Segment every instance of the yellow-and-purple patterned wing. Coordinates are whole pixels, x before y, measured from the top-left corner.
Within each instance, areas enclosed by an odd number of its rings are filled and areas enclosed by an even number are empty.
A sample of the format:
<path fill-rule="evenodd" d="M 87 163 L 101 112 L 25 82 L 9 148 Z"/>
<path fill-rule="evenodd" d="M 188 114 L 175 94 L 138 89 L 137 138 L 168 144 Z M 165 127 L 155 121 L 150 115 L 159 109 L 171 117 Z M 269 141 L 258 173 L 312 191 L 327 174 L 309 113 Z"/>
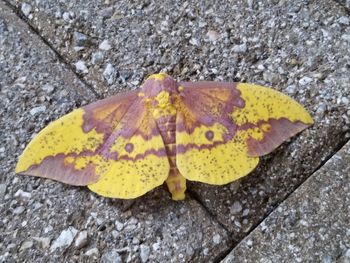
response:
<path fill-rule="evenodd" d="M 258 156 L 269 153 L 285 140 L 294 135 L 313 123 L 312 119 L 302 106 L 292 99 L 281 93 L 268 88 L 250 84 L 236 83 L 198 82 L 188 83 L 180 83 L 180 97 L 178 105 L 178 112 L 176 124 L 177 128 L 176 135 L 177 153 L 176 162 L 179 170 L 186 179 L 219 185 L 228 183 L 246 175 L 255 168 L 259 160 Z"/>
<path fill-rule="evenodd" d="M 41 131 L 29 144 L 19 159 L 16 169 L 18 173 L 48 178 L 74 185 L 87 185 L 93 191 L 104 196 L 122 198 L 133 198 L 141 195 L 161 184 L 165 181 L 169 172 L 169 166 L 163 142 L 154 121 L 143 102 L 138 96 L 135 90 L 96 102 L 74 111 L 53 122 Z"/>

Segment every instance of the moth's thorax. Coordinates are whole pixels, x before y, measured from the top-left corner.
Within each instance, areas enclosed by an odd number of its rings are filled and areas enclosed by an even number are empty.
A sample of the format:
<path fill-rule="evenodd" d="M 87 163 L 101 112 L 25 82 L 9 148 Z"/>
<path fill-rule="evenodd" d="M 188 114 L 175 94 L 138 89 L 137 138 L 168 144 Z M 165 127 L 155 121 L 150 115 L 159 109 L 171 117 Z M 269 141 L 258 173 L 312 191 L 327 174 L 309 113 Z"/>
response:
<path fill-rule="evenodd" d="M 176 101 L 179 95 L 179 86 L 177 82 L 165 73 L 158 73 L 160 74 L 155 74 L 148 77 L 143 85 L 139 96 L 143 98 L 146 104 L 148 109 L 151 111 L 153 116 L 156 120 L 164 117 L 176 115 L 176 106 L 175 108 Z"/>

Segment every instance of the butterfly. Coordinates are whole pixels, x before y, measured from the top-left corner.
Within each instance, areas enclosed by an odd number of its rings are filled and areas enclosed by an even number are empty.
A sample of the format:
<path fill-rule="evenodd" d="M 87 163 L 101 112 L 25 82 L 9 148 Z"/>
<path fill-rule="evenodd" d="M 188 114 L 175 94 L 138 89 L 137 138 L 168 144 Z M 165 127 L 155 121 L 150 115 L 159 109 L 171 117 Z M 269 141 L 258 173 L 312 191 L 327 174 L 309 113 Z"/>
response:
<path fill-rule="evenodd" d="M 41 131 L 28 145 L 20 157 L 16 167 L 17 173 L 48 178 L 72 185 L 87 186 L 91 191 L 106 197 L 128 199 L 139 197 L 165 182 L 175 201 L 185 199 L 186 180 L 197 181 L 215 185 L 227 184 L 248 174 L 257 166 L 260 156 L 268 154 L 286 140 L 303 130 L 313 123 L 313 119 L 301 105 L 289 97 L 275 90 L 257 85 L 242 83 L 205 81 L 191 82 L 178 82 L 163 72 L 149 76 L 142 85 L 141 89 L 118 94 L 77 109 L 53 122 Z"/>

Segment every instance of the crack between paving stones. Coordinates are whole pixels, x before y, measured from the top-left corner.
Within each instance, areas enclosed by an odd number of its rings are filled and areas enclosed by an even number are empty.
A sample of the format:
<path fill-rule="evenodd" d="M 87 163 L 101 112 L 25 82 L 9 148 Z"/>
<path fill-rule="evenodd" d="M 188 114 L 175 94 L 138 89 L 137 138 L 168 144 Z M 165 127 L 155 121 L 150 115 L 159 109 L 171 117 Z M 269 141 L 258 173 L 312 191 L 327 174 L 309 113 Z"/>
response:
<path fill-rule="evenodd" d="M 228 234 L 230 242 L 233 244 L 224 251 L 216 256 L 213 262 L 218 263 L 220 262 L 237 246 L 259 226 L 275 209 L 287 199 L 305 182 L 315 173 L 323 167 L 342 147 L 350 141 L 350 139 L 346 139 L 339 142 L 333 150 L 314 170 L 301 182 L 288 194 L 279 202 L 275 204 L 272 210 L 268 213 L 251 228 L 241 240 L 236 243 L 233 241 L 231 237 L 233 234 L 210 210 L 204 203 L 199 196 L 199 195 L 190 189 L 187 190 L 189 196 L 199 203 L 212 220 L 219 224 Z"/>
<path fill-rule="evenodd" d="M 33 33 L 39 37 L 50 50 L 52 50 L 57 57 L 59 61 L 67 67 L 93 94 L 97 99 L 102 99 L 102 96 L 82 77 L 76 72 L 67 59 L 66 59 L 60 54 L 58 50 L 53 47 L 48 40 L 44 38 L 36 28 L 30 24 L 28 19 L 17 7 L 13 5 L 7 0 L 2 0 L 8 8 L 10 8 L 17 17 L 25 23 L 26 23 L 32 32 Z"/>
<path fill-rule="evenodd" d="M 189 196 L 197 202 L 213 221 L 217 223 L 218 225 L 224 229 L 227 234 L 229 243 L 226 249 L 220 253 L 216 256 L 215 257 L 212 262 L 214 263 L 218 263 L 228 255 L 231 251 L 234 246 L 234 242 L 231 236 L 232 236 L 232 232 L 229 231 L 227 227 L 223 224 L 218 219 L 205 205 L 200 198 L 199 195 L 190 189 L 185 190 Z"/>
<path fill-rule="evenodd" d="M 335 155 L 339 152 L 340 149 L 350 141 L 350 139 L 346 139 L 340 141 L 333 150 L 315 169 L 301 182 L 288 194 L 279 202 L 274 206 L 273 207 L 270 212 L 269 212 L 250 229 L 242 239 L 235 244 L 232 245 L 231 248 L 226 251 L 226 254 L 222 253 L 218 256 L 216 261 L 213 262 L 215 263 L 219 263 L 230 254 L 231 251 L 233 250 L 247 237 L 256 229 L 257 229 L 262 222 L 272 213 L 287 199 L 300 187 L 314 174 L 319 170 Z M 198 201 L 200 205 L 202 205 L 205 210 L 210 214 L 212 218 L 216 220 L 230 235 L 234 234 L 228 230 L 216 217 L 216 216 L 212 214 L 202 201 L 199 198 L 197 194 L 194 194 L 193 197 L 196 201 Z M 192 192 L 191 195 L 192 197 Z"/>

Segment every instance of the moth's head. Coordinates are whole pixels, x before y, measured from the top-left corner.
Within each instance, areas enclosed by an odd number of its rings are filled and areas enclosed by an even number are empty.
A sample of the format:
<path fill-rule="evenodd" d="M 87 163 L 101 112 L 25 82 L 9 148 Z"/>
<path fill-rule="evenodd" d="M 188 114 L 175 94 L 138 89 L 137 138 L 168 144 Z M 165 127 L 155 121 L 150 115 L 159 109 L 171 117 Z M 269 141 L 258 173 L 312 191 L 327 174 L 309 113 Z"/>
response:
<path fill-rule="evenodd" d="M 168 75 L 164 73 L 158 73 L 160 74 L 155 74 L 151 75 L 147 78 L 142 86 L 142 88 L 141 92 L 144 94 L 145 98 L 149 98 L 152 99 L 156 97 L 162 92 L 167 92 L 171 95 L 173 94 L 177 94 L 178 92 L 177 87 L 178 89 L 178 84 L 173 78 Z"/>

